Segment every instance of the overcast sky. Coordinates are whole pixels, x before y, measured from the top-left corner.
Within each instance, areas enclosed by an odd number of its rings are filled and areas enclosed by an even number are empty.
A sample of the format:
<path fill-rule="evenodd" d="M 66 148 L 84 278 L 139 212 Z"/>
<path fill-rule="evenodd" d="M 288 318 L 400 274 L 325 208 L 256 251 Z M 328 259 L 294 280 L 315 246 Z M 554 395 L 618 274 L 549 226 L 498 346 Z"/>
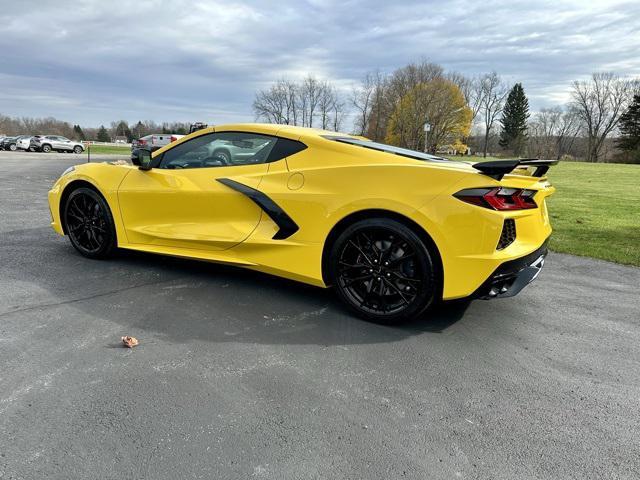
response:
<path fill-rule="evenodd" d="M 610 70 L 626 76 L 640 76 L 640 1 L 518 1 L 415 1 L 283 0 L 261 1 L 130 1 L 0 0 L 0 114 L 15 116 L 50 116 L 91 127 L 117 119 L 169 121 L 203 120 L 212 123 L 253 120 L 251 105 L 255 91 L 282 77 L 296 78 L 308 73 L 335 81 L 346 92 L 370 70 L 390 71 L 411 61 L 426 59 L 443 65 L 446 69 L 471 74 L 495 70 L 511 82 L 521 81 L 534 109 L 566 101 L 570 82 L 596 71 Z"/>

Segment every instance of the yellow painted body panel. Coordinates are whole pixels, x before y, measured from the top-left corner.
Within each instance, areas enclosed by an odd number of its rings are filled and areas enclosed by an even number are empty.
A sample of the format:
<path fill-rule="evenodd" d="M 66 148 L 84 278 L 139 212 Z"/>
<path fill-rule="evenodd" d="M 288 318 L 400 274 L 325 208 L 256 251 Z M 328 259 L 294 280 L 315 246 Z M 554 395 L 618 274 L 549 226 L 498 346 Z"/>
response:
<path fill-rule="evenodd" d="M 338 222 L 352 214 L 365 211 L 386 211 L 407 218 L 429 235 L 438 249 L 443 269 L 443 298 L 450 299 L 471 295 L 501 263 L 529 254 L 539 248 L 552 233 L 544 199 L 555 191 L 545 179 L 522 175 L 507 175 L 500 181 L 487 177 L 463 162 L 426 162 L 333 141 L 322 137 L 336 133 L 289 126 L 257 124 L 241 124 L 214 127 L 196 132 L 155 152 L 154 157 L 192 138 L 215 131 L 247 131 L 302 141 L 308 148 L 288 158 L 266 164 L 171 170 L 162 169 L 140 170 L 136 167 L 103 163 L 81 165 L 59 179 L 49 193 L 53 228 L 61 235 L 60 204 L 63 193 L 72 181 L 87 181 L 103 194 L 113 214 L 119 247 L 150 252 L 233 264 L 324 287 L 322 259 L 326 239 Z M 538 209 L 500 212 L 468 204 L 454 197 L 454 193 L 466 188 L 500 186 L 535 189 Z M 284 240 L 272 239 L 279 227 L 250 198 L 218 182 L 217 178 L 228 178 L 265 193 L 299 225 L 299 231 Z M 515 218 L 518 239 L 504 250 L 496 250 L 504 218 Z"/>

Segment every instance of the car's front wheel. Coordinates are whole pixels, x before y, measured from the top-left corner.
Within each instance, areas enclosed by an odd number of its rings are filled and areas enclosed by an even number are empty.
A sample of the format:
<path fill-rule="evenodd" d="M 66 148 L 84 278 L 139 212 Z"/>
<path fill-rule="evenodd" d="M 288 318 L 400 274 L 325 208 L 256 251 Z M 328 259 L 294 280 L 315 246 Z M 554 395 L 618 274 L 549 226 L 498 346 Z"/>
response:
<path fill-rule="evenodd" d="M 17 150 L 17 146 L 15 144 L 11 144 L 10 146 L 9 144 L 9 150 L 13 152 Z"/>
<path fill-rule="evenodd" d="M 76 146 L 73 148 L 73 152 L 76 154 L 81 154 L 83 152 L 83 148 L 80 146 Z"/>
<path fill-rule="evenodd" d="M 331 280 L 339 296 L 350 309 L 367 320 L 379 323 L 391 324 L 413 319 L 423 313 L 434 301 L 438 291 L 437 272 L 433 257 L 422 240 L 411 228 L 396 220 L 384 218 L 360 220 L 345 229 L 338 237 L 332 247 L 329 259 Z"/>
<path fill-rule="evenodd" d="M 81 187 L 74 190 L 67 198 L 64 209 L 64 218 L 67 233 L 73 246 L 83 255 L 90 258 L 107 258 L 114 250 L 116 246 L 116 235 L 114 223 L 109 207 L 103 197 L 94 190 L 90 188 Z"/>

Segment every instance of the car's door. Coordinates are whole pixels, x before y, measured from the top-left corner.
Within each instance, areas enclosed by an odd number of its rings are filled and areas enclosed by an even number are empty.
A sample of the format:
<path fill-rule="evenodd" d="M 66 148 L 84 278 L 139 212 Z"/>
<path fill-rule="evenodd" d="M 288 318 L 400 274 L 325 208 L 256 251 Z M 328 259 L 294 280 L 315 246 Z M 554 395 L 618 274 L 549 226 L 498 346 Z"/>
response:
<path fill-rule="evenodd" d="M 60 136 L 58 138 L 57 136 L 58 142 L 58 148 L 62 150 L 69 150 L 69 151 L 73 150 L 73 147 L 71 142 L 68 138 Z"/>
<path fill-rule="evenodd" d="M 48 144 L 50 144 L 52 149 L 54 150 L 57 149 L 57 138 L 56 136 L 52 136 L 48 135 L 50 136 L 45 136 L 43 139 L 43 143 Z"/>
<path fill-rule="evenodd" d="M 60 136 L 48 136 L 49 139 L 53 150 L 62 150 L 65 148 Z"/>
<path fill-rule="evenodd" d="M 131 171 L 120 185 L 118 195 L 122 217 L 129 243 L 136 244 L 159 245 L 183 248 L 221 250 L 228 249 L 246 239 L 256 227 L 260 220 L 262 211 L 250 198 L 218 181 L 223 178 L 231 178 L 249 187 L 256 189 L 268 168 L 267 158 L 276 141 L 276 137 L 244 132 L 221 132 L 204 134 L 177 145 L 163 153 L 159 160 L 154 158 L 155 168 L 146 171 L 136 169 Z M 219 145 L 229 142 L 238 144 L 259 138 L 264 140 L 264 149 L 257 151 L 252 157 L 239 159 L 218 155 Z"/>

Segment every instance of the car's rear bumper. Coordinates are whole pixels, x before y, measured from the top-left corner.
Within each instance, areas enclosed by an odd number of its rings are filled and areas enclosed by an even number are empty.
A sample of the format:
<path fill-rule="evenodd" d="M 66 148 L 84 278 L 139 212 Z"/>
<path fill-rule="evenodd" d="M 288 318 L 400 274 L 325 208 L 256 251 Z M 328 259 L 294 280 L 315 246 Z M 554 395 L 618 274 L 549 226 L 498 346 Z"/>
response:
<path fill-rule="evenodd" d="M 476 298 L 487 299 L 507 297 L 511 297 L 517 294 L 530 283 L 535 280 L 541 271 L 548 252 L 547 245 L 548 239 L 542 246 L 530 254 L 502 263 L 476 291 L 473 296 Z"/>

